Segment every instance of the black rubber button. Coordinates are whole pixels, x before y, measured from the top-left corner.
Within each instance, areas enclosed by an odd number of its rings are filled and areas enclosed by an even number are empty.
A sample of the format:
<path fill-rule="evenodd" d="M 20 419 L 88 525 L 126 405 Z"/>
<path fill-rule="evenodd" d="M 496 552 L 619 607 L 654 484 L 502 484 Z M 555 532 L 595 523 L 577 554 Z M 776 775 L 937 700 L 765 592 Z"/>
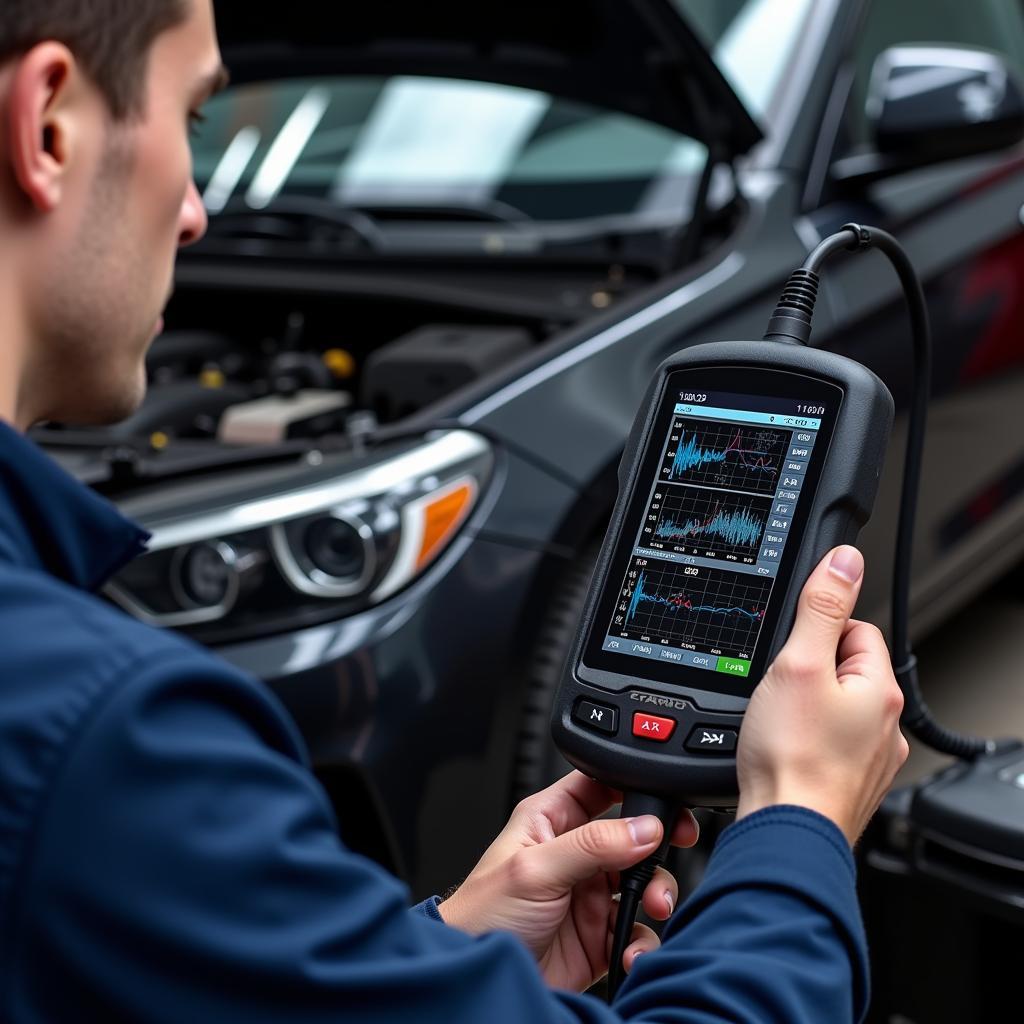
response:
<path fill-rule="evenodd" d="M 582 700 L 576 704 L 573 714 L 573 720 L 586 727 L 613 736 L 617 730 L 618 710 L 586 700 Z"/>
<path fill-rule="evenodd" d="M 735 751 L 739 734 L 736 730 L 710 725 L 697 725 L 691 732 L 685 744 L 685 749 L 690 752 L 705 753 L 729 754 Z"/>

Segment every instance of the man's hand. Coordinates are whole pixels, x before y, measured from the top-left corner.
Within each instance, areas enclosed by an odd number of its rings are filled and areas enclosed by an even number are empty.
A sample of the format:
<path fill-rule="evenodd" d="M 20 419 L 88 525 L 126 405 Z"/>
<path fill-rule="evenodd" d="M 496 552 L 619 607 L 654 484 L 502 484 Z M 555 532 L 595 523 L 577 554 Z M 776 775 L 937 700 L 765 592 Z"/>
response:
<path fill-rule="evenodd" d="M 547 982 L 554 987 L 583 991 L 606 973 L 617 904 L 611 899 L 618 885 L 618 872 L 640 861 L 658 847 L 663 829 L 657 818 L 647 815 L 631 819 L 597 819 L 599 815 L 621 800 L 621 795 L 577 772 L 573 772 L 555 784 L 518 804 L 509 822 L 457 892 L 438 908 L 446 922 L 473 934 L 501 930 L 515 933 L 535 955 Z M 679 892 L 674 878 L 660 867 L 645 890 L 642 907 L 651 918 L 661 921 L 671 915 Z M 658 948 L 659 939 L 648 927 L 637 924 L 622 961 L 627 971 L 638 954 Z M 698 826 L 689 811 L 682 814 L 674 830 L 673 845 L 688 847 L 697 842 Z"/>
<path fill-rule="evenodd" d="M 818 811 L 836 822 L 852 846 L 877 808 L 910 750 L 898 727 L 904 699 L 893 674 L 885 641 L 876 626 L 850 619 L 863 578 L 864 559 L 854 547 L 845 546 L 832 550 L 809 577 L 801 596 L 795 624 L 787 642 L 753 694 L 743 725 L 737 754 L 740 792 L 738 819 L 770 804 L 797 804 Z"/>

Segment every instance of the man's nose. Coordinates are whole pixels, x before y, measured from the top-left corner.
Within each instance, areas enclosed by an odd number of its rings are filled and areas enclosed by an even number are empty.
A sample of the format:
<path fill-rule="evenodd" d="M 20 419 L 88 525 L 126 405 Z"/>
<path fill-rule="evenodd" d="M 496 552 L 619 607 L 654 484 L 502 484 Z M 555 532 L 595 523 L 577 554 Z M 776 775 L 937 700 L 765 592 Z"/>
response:
<path fill-rule="evenodd" d="M 194 181 L 190 181 L 182 206 L 180 222 L 179 247 L 187 246 L 199 240 L 206 232 L 208 221 L 206 210 Z"/>

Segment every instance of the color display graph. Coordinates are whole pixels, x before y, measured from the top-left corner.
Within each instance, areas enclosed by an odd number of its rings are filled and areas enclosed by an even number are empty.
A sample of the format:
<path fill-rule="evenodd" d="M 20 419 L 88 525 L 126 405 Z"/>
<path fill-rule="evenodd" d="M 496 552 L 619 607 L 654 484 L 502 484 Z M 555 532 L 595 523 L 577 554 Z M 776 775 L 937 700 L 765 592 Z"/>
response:
<path fill-rule="evenodd" d="M 739 497 L 716 491 L 687 486 L 677 488 L 659 487 L 653 495 L 642 537 L 642 544 L 684 554 L 708 557 L 721 557 L 753 563 L 756 559 L 772 505 L 771 498 Z"/>
<path fill-rule="evenodd" d="M 673 423 L 661 471 L 661 478 L 674 482 L 698 483 L 765 494 L 774 493 L 779 471 L 793 432 L 762 427 L 745 427 L 727 423 L 678 416 Z"/>
<path fill-rule="evenodd" d="M 625 637 L 648 640 L 655 643 L 697 647 L 740 657 L 750 657 L 757 639 L 772 586 L 772 580 L 704 567 L 686 567 L 653 559 L 640 559 L 633 562 L 618 607 L 615 632 Z"/>

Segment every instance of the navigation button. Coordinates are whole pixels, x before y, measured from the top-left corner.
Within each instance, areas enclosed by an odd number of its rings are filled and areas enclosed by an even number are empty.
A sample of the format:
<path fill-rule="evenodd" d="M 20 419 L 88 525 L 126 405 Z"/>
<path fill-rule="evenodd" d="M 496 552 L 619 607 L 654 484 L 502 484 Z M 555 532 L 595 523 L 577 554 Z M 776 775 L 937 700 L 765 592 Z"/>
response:
<path fill-rule="evenodd" d="M 633 717 L 632 734 L 638 737 L 659 742 L 665 742 L 671 737 L 677 722 L 671 718 L 656 716 L 637 711 Z"/>
<path fill-rule="evenodd" d="M 591 729 L 613 736 L 617 730 L 617 709 L 605 706 L 586 700 L 580 700 L 573 711 L 573 720 L 579 724 Z"/>
<path fill-rule="evenodd" d="M 693 653 L 689 653 L 688 658 L 688 664 L 694 667 L 709 670 L 715 670 L 717 662 L 717 658 L 712 655 Z"/>
<path fill-rule="evenodd" d="M 749 673 L 750 665 L 750 661 L 745 659 L 735 659 L 723 657 L 718 657 L 717 671 L 746 677 Z"/>
<path fill-rule="evenodd" d="M 697 725 L 691 732 L 685 743 L 685 749 L 691 752 L 728 754 L 735 751 L 739 734 L 736 730 L 709 725 Z"/>

